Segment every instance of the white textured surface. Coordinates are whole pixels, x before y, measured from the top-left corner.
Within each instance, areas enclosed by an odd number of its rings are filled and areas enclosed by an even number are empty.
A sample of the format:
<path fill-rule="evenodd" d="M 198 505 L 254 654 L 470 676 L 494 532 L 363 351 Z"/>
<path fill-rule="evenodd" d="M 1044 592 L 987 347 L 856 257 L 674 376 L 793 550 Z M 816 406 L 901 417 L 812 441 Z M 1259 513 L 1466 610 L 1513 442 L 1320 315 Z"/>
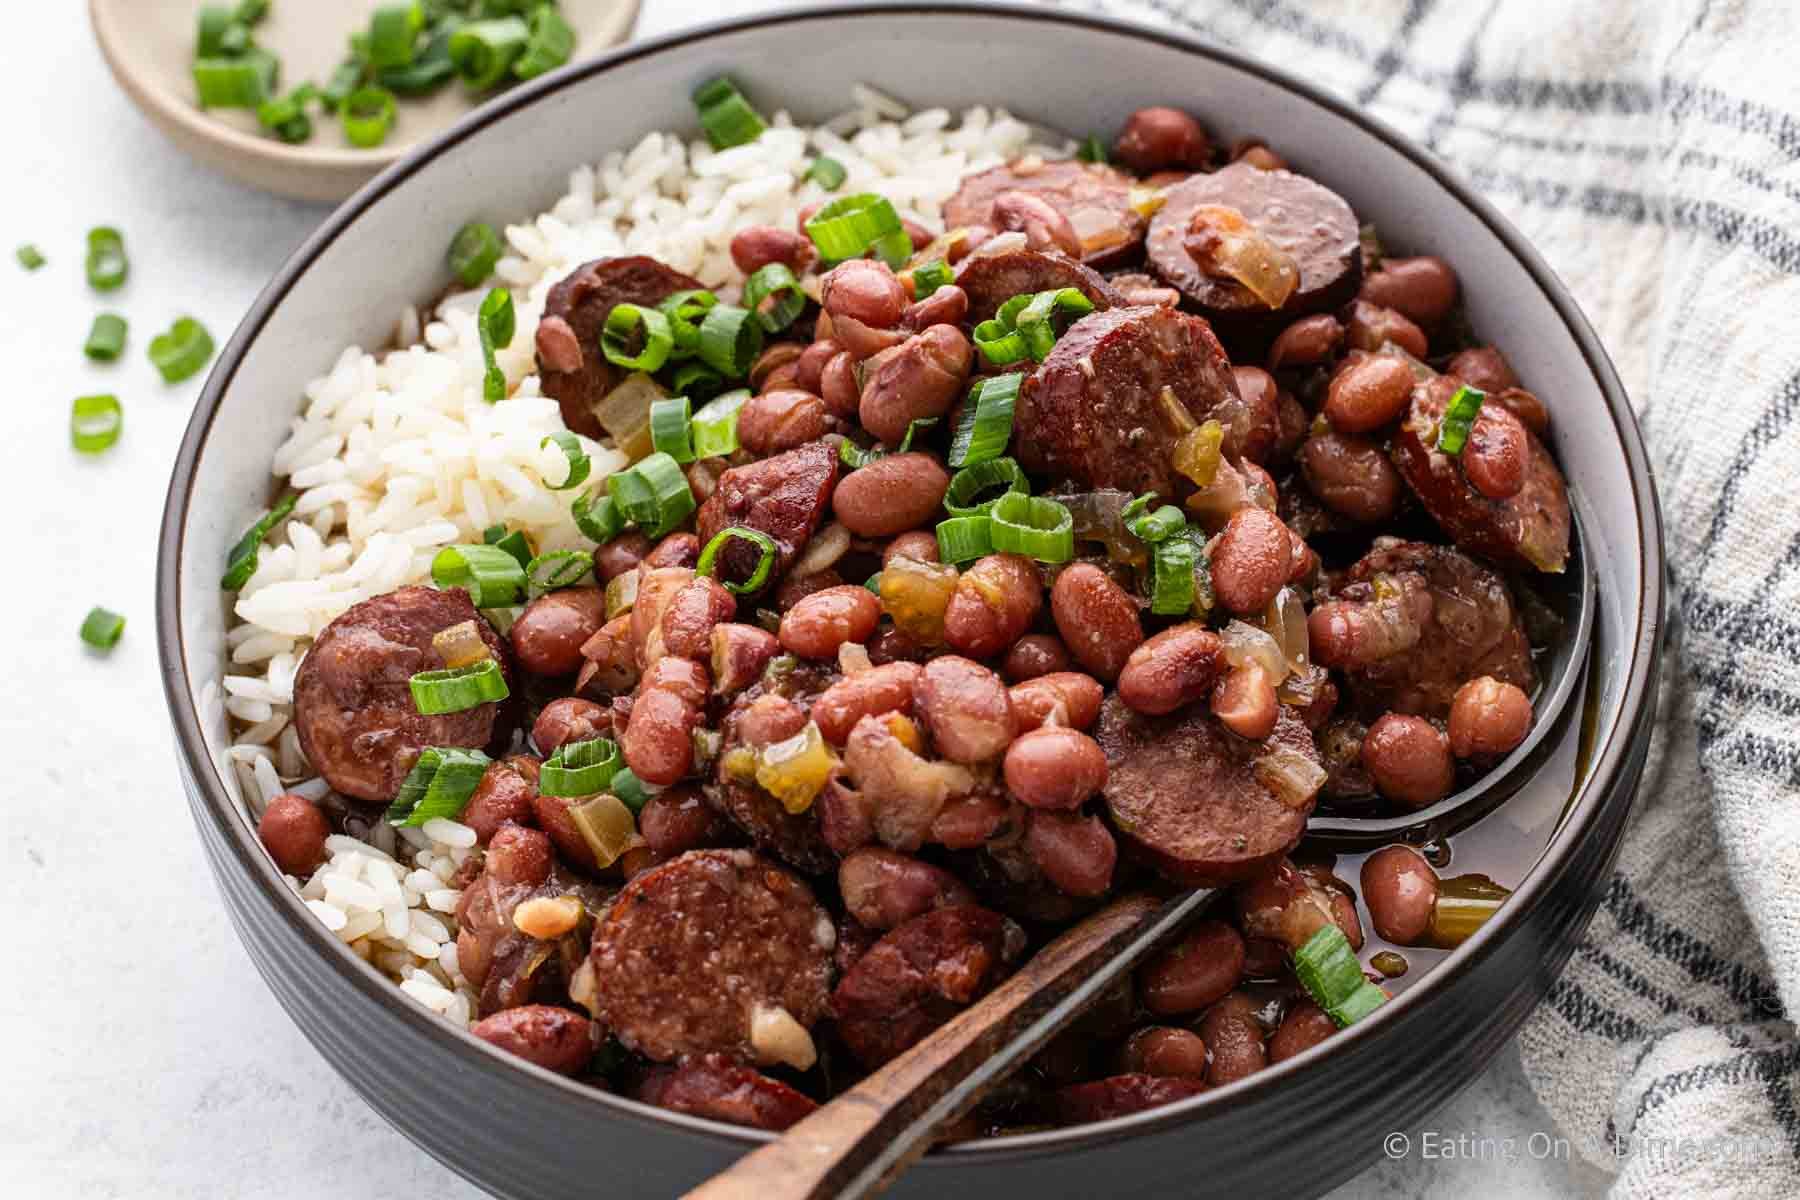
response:
<path fill-rule="evenodd" d="M 19 1197 L 370 1198 L 411 1193 L 447 1198 L 479 1194 L 404 1141 L 338 1079 L 281 1012 L 237 944 L 204 865 L 179 786 L 156 664 L 151 605 L 156 532 L 169 465 L 199 383 L 164 388 L 144 357 L 149 338 L 184 312 L 200 317 L 222 343 L 268 276 L 325 214 L 244 190 L 189 164 L 142 120 L 109 81 L 74 0 L 11 12 L 9 69 L 0 76 L 0 104 L 9 114 L 0 268 L 0 353 L 10 387 L 0 501 L 29 588 L 9 590 L 0 740 L 12 759 L 1 792 L 9 825 L 0 845 L 0 907 L 7 938 L 0 1007 L 0 1194 Z M 1408 1161 L 1378 1166 L 1339 1193 L 1345 1196 L 1571 1195 L 1597 1191 L 1599 1173 L 1530 1159 L 1528 1136 L 1550 1129 L 1509 1051 L 1430 1127 L 1517 1140 L 1520 1163 L 1424 1161 L 1417 1129 Z M 125 437 L 104 459 L 81 462 L 66 446 L 70 397 L 114 390 L 126 404 Z M 132 282 L 101 306 L 86 289 L 80 266 L 84 230 L 102 222 L 122 227 L 133 259 Z M 127 314 L 133 327 L 125 361 L 92 369 L 79 354 L 91 315 L 104 306 Z M 128 615 L 126 638 L 106 661 L 84 654 L 74 635 L 81 615 L 96 602 Z M 647 0 L 640 32 L 658 33 L 699 18 L 767 7 L 752 0 L 694 4 Z M 27 239 L 42 247 L 51 265 L 32 275 L 15 267 L 11 246 Z"/>

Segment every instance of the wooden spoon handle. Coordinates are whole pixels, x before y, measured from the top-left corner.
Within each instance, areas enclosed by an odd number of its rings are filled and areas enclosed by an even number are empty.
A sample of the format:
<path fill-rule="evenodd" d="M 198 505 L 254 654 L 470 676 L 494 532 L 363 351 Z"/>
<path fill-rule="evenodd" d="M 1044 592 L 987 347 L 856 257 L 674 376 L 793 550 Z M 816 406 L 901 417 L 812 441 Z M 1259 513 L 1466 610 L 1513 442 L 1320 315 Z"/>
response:
<path fill-rule="evenodd" d="M 819 1200 L 875 1196 L 929 1149 L 936 1129 L 966 1113 L 994 1086 L 1082 1012 L 1110 984 L 1207 903 L 1213 892 L 1200 888 L 1167 901 L 1142 893 L 1123 897 L 1058 937 L 985 997 L 894 1060 L 789 1129 L 782 1137 L 758 1149 L 687 1194 L 690 1200 Z"/>

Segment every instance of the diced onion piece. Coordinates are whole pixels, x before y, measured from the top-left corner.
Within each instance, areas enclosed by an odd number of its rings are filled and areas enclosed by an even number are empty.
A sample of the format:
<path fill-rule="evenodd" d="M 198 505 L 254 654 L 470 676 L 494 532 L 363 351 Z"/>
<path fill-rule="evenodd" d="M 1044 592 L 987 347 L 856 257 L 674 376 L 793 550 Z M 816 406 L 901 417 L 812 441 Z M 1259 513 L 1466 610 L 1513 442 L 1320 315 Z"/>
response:
<path fill-rule="evenodd" d="M 1254 664 L 1262 669 L 1271 681 L 1280 682 L 1288 673 L 1288 661 L 1279 643 L 1267 631 L 1239 620 L 1232 620 L 1221 633 L 1224 657 L 1231 666 L 1238 667 Z"/>
<path fill-rule="evenodd" d="M 783 1007 L 757 1004 L 751 1012 L 750 1043 L 760 1065 L 783 1064 L 800 1071 L 809 1070 L 817 1060 L 817 1051 L 809 1032 Z"/>
<path fill-rule="evenodd" d="M 873 664 L 865 645 L 847 641 L 840 644 L 838 657 L 839 671 L 846 676 L 856 675 L 873 669 Z"/>
<path fill-rule="evenodd" d="M 1254 770 L 1259 780 L 1287 807 L 1296 809 L 1304 807 L 1312 801 L 1328 776 L 1322 766 L 1301 752 L 1284 746 L 1271 746 L 1255 761 Z"/>
<path fill-rule="evenodd" d="M 1166 203 L 1166 191 L 1162 188 L 1138 184 L 1130 188 L 1128 194 L 1128 202 L 1134 211 L 1146 219 L 1155 215 Z"/>
<path fill-rule="evenodd" d="M 629 375 L 601 399 L 595 410 L 595 417 L 621 450 L 632 455 L 631 443 L 641 442 L 643 454 L 649 451 L 649 409 L 652 402 L 665 397 L 667 392 L 647 373 L 636 372 Z"/>
<path fill-rule="evenodd" d="M 810 721 L 801 731 L 791 737 L 764 747 L 759 753 L 756 777 L 758 784 L 777 798 L 791 814 L 806 812 L 823 789 L 831 772 L 839 761 L 826 744 L 816 724 Z"/>
<path fill-rule="evenodd" d="M 1310 664 L 1310 647 L 1307 618 L 1303 603 L 1296 588 L 1284 587 L 1266 609 L 1262 619 L 1263 628 L 1273 637 L 1281 650 L 1290 672 L 1304 672 Z"/>
<path fill-rule="evenodd" d="M 1172 467 L 1200 488 L 1206 488 L 1213 484 L 1220 466 L 1223 429 L 1218 420 L 1209 420 L 1182 434 L 1172 454 Z M 1174 407 L 1187 411 L 1177 403 Z"/>
<path fill-rule="evenodd" d="M 545 940 L 562 936 L 576 928 L 584 915 L 584 906 L 578 897 L 571 895 L 557 897 L 536 897 L 519 904 L 513 914 L 513 923 L 516 929 L 530 937 Z"/>
<path fill-rule="evenodd" d="M 837 522 L 832 522 L 813 536 L 800 557 L 789 570 L 789 575 L 794 578 L 801 578 L 833 567 L 850 549 L 850 534 L 846 527 Z"/>
<path fill-rule="evenodd" d="M 1125 527 L 1123 512 L 1133 499 L 1130 493 L 1115 489 L 1103 490 L 1058 498 L 1071 513 L 1075 539 L 1080 542 L 1099 543 L 1105 547 L 1110 561 L 1142 567 L 1148 562 L 1147 546 Z"/>
<path fill-rule="evenodd" d="M 606 584 L 605 593 L 605 616 L 608 621 L 633 610 L 638 591 L 639 577 L 637 570 L 629 570 L 615 577 Z"/>
<path fill-rule="evenodd" d="M 634 816 L 622 801 L 610 793 L 603 793 L 572 807 L 566 811 L 594 855 L 598 866 L 603 869 L 611 865 L 635 842 L 637 834 Z"/>
<path fill-rule="evenodd" d="M 928 646 L 941 645 L 944 640 L 944 615 L 959 578 L 957 567 L 946 563 L 929 563 L 903 556 L 897 556 L 886 564 L 880 575 L 880 594 L 883 608 L 900 632 L 917 643 Z"/>
<path fill-rule="evenodd" d="M 453 669 L 471 665 L 491 657 L 491 652 L 485 640 L 481 637 L 475 622 L 471 619 L 437 632 L 432 639 L 433 647 L 443 660 L 446 668 Z"/>
<path fill-rule="evenodd" d="M 1198 490 L 1186 500 L 1185 507 L 1195 521 L 1210 532 L 1218 532 L 1236 511 L 1254 504 L 1245 475 L 1228 461 L 1221 461 L 1211 482 Z"/>
<path fill-rule="evenodd" d="M 1280 309 L 1299 286 L 1299 267 L 1294 257 L 1255 228 L 1237 209 L 1219 205 L 1202 205 L 1193 212 L 1183 245 L 1203 272 L 1212 277 L 1235 280 L 1270 309 Z"/>

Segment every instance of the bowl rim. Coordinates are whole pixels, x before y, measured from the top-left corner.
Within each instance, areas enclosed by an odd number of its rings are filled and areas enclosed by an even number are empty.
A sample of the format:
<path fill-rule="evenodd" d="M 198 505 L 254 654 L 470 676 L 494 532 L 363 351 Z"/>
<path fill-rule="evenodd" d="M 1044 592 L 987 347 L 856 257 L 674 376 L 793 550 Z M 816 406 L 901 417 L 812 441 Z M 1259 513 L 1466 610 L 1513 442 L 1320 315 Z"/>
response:
<path fill-rule="evenodd" d="M 343 979 L 472 1067 L 487 1063 L 520 1073 L 518 1083 L 567 1102 L 593 1104 L 610 1117 L 684 1130 L 726 1147 L 749 1148 L 775 1135 L 663 1110 L 577 1082 L 515 1058 L 411 1002 L 313 917 L 267 857 L 242 809 L 229 795 L 208 750 L 189 682 L 180 617 L 184 530 L 201 449 L 246 352 L 289 291 L 327 249 L 369 209 L 418 171 L 491 126 L 548 97 L 638 59 L 669 53 L 747 29 L 866 18 L 954 16 L 1059 27 L 1066 35 L 1098 34 L 1142 41 L 1215 61 L 1297 95 L 1405 156 L 1482 223 L 1529 274 L 1577 345 L 1606 404 L 1631 485 L 1640 562 L 1637 586 L 1638 627 L 1615 652 L 1629 654 L 1620 704 L 1596 739 L 1587 774 L 1530 874 L 1519 884 L 1508 918 L 1487 925 L 1377 1015 L 1324 1044 L 1232 1084 L 1174 1104 L 1098 1123 L 959 1143 L 926 1157 L 924 1164 L 1065 1152 L 1188 1123 L 1213 1108 L 1285 1085 L 1323 1055 L 1379 1036 L 1400 1014 L 1425 1003 L 1491 955 L 1542 897 L 1602 810 L 1654 692 L 1653 670 L 1667 617 L 1662 516 L 1642 436 L 1614 366 L 1568 289 L 1522 233 L 1442 162 L 1391 125 L 1288 71 L 1191 33 L 1099 15 L 1011 2 L 971 4 L 879 0 L 781 9 L 706 23 L 619 47 L 511 90 L 418 146 L 343 203 L 288 259 L 246 313 L 210 373 L 179 447 L 165 501 L 156 580 L 156 622 L 166 701 L 195 793 L 260 892 Z"/>

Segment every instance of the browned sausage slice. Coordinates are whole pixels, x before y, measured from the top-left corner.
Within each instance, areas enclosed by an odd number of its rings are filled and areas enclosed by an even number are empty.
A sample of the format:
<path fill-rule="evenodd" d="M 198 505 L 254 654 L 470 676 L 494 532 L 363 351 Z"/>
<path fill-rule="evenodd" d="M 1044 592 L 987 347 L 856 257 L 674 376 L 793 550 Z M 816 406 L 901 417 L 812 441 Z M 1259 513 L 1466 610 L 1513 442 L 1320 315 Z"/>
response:
<path fill-rule="evenodd" d="M 1123 307 L 1087 315 L 1070 327 L 1022 387 L 1017 402 L 1014 448 L 1026 469 L 1075 482 L 1082 490 L 1116 488 L 1137 494 L 1148 490 L 1169 498 L 1192 486 L 1177 480 L 1170 457 L 1188 421 L 1199 422 L 1215 416 L 1230 430 L 1245 410 L 1225 353 L 1206 321 L 1164 306 Z"/>
<path fill-rule="evenodd" d="M 793 875 L 746 850 L 695 850 L 637 876 L 621 891 L 595 932 L 591 952 L 595 1014 L 628 1048 L 657 1061 L 718 1052 L 749 1062 L 755 1055 L 749 1038 L 757 1008 L 783 1008 L 800 1025 L 810 1028 L 826 1011 L 835 931 L 829 916 L 815 901 L 809 886 Z"/>
<path fill-rule="evenodd" d="M 1063 1087 L 1055 1092 L 1054 1103 L 1058 1118 L 1065 1124 L 1081 1124 L 1109 1119 L 1147 1110 L 1198 1095 L 1207 1090 L 1208 1085 L 1201 1079 L 1143 1074 L 1126 1074 Z"/>
<path fill-rule="evenodd" d="M 865 1066 L 873 1070 L 902 1053 L 988 990 L 1024 949 L 1025 934 L 1016 924 L 999 914 L 972 904 L 937 909 L 912 919 L 892 930 L 856 961 L 832 995 L 831 1004 L 841 1038 Z"/>
<path fill-rule="evenodd" d="M 943 217 L 946 228 L 982 226 L 993 228 L 991 214 L 995 198 L 1007 191 L 1024 191 L 1041 197 L 1067 217 L 1082 245 L 1082 261 L 1097 268 L 1119 265 L 1134 257 L 1145 236 L 1146 220 L 1132 204 L 1133 177 L 1110 166 L 1070 160 L 1046 161 L 1033 156 L 965 177 L 958 191 L 944 204 Z"/>
<path fill-rule="evenodd" d="M 1261 875 L 1298 843 L 1314 803 L 1289 804 L 1260 780 L 1255 758 L 1274 749 L 1298 754 L 1316 764 L 1319 760 L 1309 730 L 1285 705 L 1281 708 L 1275 729 L 1262 744 L 1230 737 L 1212 716 L 1196 707 L 1170 717 L 1142 717 L 1111 695 L 1103 707 L 1095 735 L 1108 756 L 1109 776 L 1104 792 L 1112 821 L 1128 845 L 1140 851 L 1164 877 L 1184 885 L 1215 886 Z"/>
<path fill-rule="evenodd" d="M 583 265 L 550 289 L 535 339 L 542 392 L 558 401 L 565 425 L 573 432 L 597 439 L 606 435 L 594 413 L 599 403 L 619 381 L 619 375 L 600 353 L 600 332 L 609 311 L 619 303 L 653 306 L 677 291 L 703 288 L 701 282 L 644 255 L 594 260 Z"/>
<path fill-rule="evenodd" d="M 1152 219 L 1146 241 L 1148 260 L 1154 272 L 1193 301 L 1208 316 L 1226 323 L 1261 323 L 1272 316 L 1271 310 L 1238 281 L 1205 275 L 1185 245 L 1195 211 L 1203 206 L 1220 206 L 1238 210 L 1255 230 L 1293 257 L 1299 270 L 1298 285 L 1279 311 L 1281 321 L 1342 306 L 1355 296 L 1362 278 L 1360 233 L 1356 215 L 1339 195 L 1310 179 L 1285 170 L 1264 171 L 1241 161 L 1209 174 L 1196 174 L 1164 191 L 1164 203 Z"/>
<path fill-rule="evenodd" d="M 719 531 L 730 526 L 746 526 L 768 534 L 777 543 L 778 561 L 769 581 L 771 586 L 784 574 L 816 530 L 828 506 L 838 473 L 839 456 L 833 444 L 821 441 L 726 471 L 719 479 L 715 491 L 700 508 L 697 519 L 700 544 L 704 547 Z M 748 579 L 758 559 L 757 548 L 741 539 L 732 539 L 718 555 L 720 578 L 738 580 Z"/>
<path fill-rule="evenodd" d="M 634 1098 L 669 1110 L 738 1125 L 780 1132 L 816 1110 L 815 1102 L 789 1086 L 719 1055 L 709 1055 L 669 1067 L 658 1068 L 650 1072 L 636 1089 Z"/>
<path fill-rule="evenodd" d="M 1098 272 L 1063 254 L 1021 249 L 1002 253 L 972 255 L 962 262 L 955 280 L 969 297 L 968 324 L 975 324 L 993 317 L 1000 306 L 1015 295 L 1072 287 L 1079 289 L 1100 310 L 1122 306 L 1125 302 L 1120 293 Z"/>
<path fill-rule="evenodd" d="M 1562 572 L 1568 553 L 1571 518 L 1565 480 L 1541 440 L 1524 427 L 1528 450 L 1524 485 L 1518 493 L 1504 499 L 1491 499 L 1473 488 L 1457 459 L 1434 450 L 1439 420 L 1461 384 L 1452 376 L 1438 376 L 1414 388 L 1410 412 L 1393 440 L 1392 454 L 1401 474 L 1431 514 L 1459 546 L 1506 566 L 1550 572 Z"/>
<path fill-rule="evenodd" d="M 499 709 L 493 701 L 464 711 L 434 716 L 419 715 L 410 693 L 409 678 L 417 672 L 442 669 L 446 664 L 431 644 L 434 634 L 472 620 L 511 684 L 512 674 L 507 646 L 472 605 L 467 591 L 408 587 L 354 605 L 325 627 L 305 657 L 294 681 L 296 729 L 307 760 L 341 794 L 375 802 L 389 802 L 425 747 L 483 747 L 493 740 Z"/>

